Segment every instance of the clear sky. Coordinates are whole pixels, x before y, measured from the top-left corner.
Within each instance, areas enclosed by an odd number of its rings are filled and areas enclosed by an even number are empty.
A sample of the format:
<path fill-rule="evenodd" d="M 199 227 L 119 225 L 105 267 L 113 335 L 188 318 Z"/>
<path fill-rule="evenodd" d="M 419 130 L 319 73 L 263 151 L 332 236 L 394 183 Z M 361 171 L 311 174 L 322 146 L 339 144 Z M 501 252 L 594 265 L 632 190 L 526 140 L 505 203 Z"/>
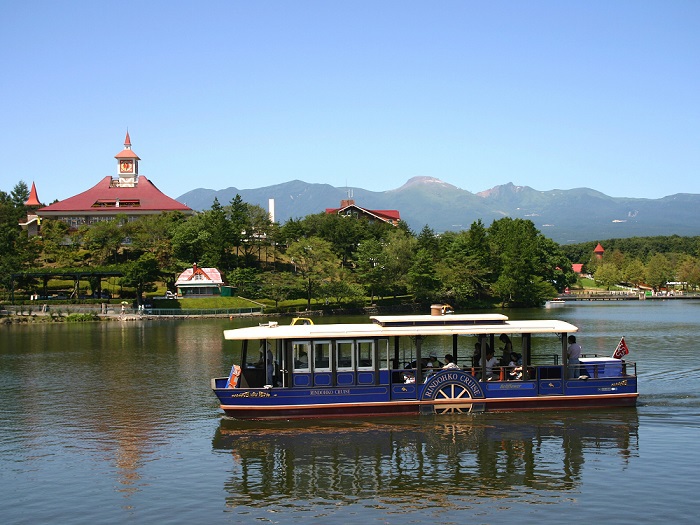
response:
<path fill-rule="evenodd" d="M 396 1 L 384 0 L 252 1 L 0 1 L 0 139 L 3 149 L 0 189 L 8 192 L 20 180 L 36 183 L 40 199 L 46 203 L 82 192 L 107 175 L 116 175 L 116 159 L 128 128 L 135 152 L 141 157 L 140 171 L 172 198 L 196 188 L 257 188 L 294 180 L 383 191 L 398 188 L 414 176 L 431 176 L 474 193 L 510 182 L 543 190 L 589 187 L 611 196 L 657 198 L 680 192 L 700 193 L 700 0 L 590 0 Z"/>

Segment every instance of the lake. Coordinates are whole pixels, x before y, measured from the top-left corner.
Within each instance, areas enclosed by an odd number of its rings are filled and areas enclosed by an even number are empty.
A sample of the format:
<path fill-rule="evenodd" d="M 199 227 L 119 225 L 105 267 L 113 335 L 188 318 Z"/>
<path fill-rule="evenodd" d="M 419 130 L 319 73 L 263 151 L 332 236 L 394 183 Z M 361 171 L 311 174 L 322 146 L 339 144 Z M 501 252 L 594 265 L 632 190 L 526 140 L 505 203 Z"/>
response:
<path fill-rule="evenodd" d="M 623 335 L 638 366 L 640 398 L 636 409 L 450 415 L 320 422 L 241 422 L 224 417 L 210 388 L 210 378 L 227 375 L 238 351 L 221 336 L 224 329 L 258 323 L 254 320 L 203 319 L 69 324 L 2 325 L 0 331 L 0 517 L 3 523 L 344 523 L 496 523 L 555 524 L 696 522 L 700 425 L 700 364 L 698 348 L 700 300 L 673 300 L 575 304 L 552 309 L 504 311 L 513 319 L 560 318 L 581 327 L 578 338 L 585 352 L 610 355 Z"/>

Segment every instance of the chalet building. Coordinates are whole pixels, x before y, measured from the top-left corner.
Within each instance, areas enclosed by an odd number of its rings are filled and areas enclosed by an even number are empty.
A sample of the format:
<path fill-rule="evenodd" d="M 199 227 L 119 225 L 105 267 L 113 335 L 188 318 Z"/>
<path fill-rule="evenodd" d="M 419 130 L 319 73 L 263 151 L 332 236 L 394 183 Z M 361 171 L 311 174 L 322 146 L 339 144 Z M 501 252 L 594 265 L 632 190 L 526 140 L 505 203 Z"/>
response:
<path fill-rule="evenodd" d="M 354 199 L 342 199 L 339 208 L 326 208 L 326 214 L 335 214 L 343 216 L 359 218 L 365 218 L 371 222 L 376 221 L 386 222 L 396 227 L 400 220 L 400 214 L 398 210 L 371 210 L 359 207 L 355 203 Z"/>
<path fill-rule="evenodd" d="M 224 283 L 221 274 L 217 268 L 201 268 L 195 263 L 192 268 L 189 268 L 180 274 L 175 284 L 178 291 L 178 295 L 184 298 L 205 297 L 209 297 L 222 294 L 222 288 L 224 288 Z"/>
<path fill-rule="evenodd" d="M 176 211 L 189 215 L 195 214 L 194 210 L 167 196 L 143 175 L 139 175 L 139 161 L 141 160 L 131 148 L 130 136 L 127 131 L 123 150 L 116 155 L 117 165 L 117 177 L 106 176 L 91 188 L 77 195 L 47 206 L 39 208 L 36 212 L 40 223 L 41 219 L 48 218 L 64 221 L 72 231 L 83 225 L 91 225 L 103 221 L 113 221 L 117 215 L 125 215 L 130 222 L 141 216 Z"/>

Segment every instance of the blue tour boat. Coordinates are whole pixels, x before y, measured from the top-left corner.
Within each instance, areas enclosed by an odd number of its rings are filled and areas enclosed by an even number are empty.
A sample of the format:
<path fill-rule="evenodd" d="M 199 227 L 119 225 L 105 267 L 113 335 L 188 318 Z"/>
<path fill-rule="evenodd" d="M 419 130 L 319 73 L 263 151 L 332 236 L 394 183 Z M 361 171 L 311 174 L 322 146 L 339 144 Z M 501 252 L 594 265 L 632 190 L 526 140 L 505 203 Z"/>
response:
<path fill-rule="evenodd" d="M 212 379 L 212 388 L 227 416 L 244 419 L 297 418 L 450 413 L 461 412 L 634 406 L 638 397 L 636 364 L 627 360 L 587 355 L 576 365 L 567 364 L 567 336 L 578 331 L 576 326 L 560 320 L 510 320 L 502 314 L 372 316 L 369 323 L 340 324 L 297 323 L 285 326 L 272 322 L 257 326 L 223 331 L 225 339 L 241 342 L 241 363 L 234 365 L 229 376 Z M 511 356 L 503 356 L 501 364 L 495 364 L 491 351 L 501 339 L 503 333 L 512 346 Z M 449 355 L 447 368 L 437 361 Z"/>

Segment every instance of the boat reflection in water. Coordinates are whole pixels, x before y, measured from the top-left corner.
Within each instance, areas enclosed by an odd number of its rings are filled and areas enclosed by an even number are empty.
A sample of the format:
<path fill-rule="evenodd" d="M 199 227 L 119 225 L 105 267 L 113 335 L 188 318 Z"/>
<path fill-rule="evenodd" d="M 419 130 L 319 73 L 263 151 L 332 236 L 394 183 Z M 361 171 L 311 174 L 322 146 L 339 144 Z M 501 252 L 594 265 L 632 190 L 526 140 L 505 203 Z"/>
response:
<path fill-rule="evenodd" d="M 548 502 L 580 486 L 585 460 L 617 463 L 623 470 L 638 454 L 638 421 L 636 409 L 558 413 L 511 413 L 383 419 L 384 420 L 266 423 L 223 419 L 213 439 L 213 449 L 232 453 L 232 475 L 226 485 L 228 507 L 262 507 L 270 505 L 302 506 L 311 502 L 347 505 L 369 497 L 376 502 L 413 508 L 439 507 L 454 509 L 467 508 L 485 498 L 503 498 L 534 503 Z"/>

